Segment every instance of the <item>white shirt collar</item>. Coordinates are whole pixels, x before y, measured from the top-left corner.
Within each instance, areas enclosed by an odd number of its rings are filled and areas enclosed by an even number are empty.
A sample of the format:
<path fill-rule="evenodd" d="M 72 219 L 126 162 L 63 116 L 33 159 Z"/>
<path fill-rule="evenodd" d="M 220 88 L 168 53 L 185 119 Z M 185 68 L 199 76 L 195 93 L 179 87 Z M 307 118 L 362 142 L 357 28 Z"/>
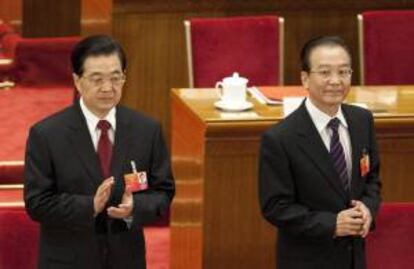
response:
<path fill-rule="evenodd" d="M 88 127 L 91 130 L 95 130 L 98 123 L 101 119 L 99 118 L 90 111 L 85 104 L 82 97 L 80 99 L 80 105 L 82 112 L 85 117 Z M 113 107 L 108 113 L 102 120 L 106 120 L 111 124 L 111 128 L 115 131 L 116 127 L 116 116 L 115 118 L 116 111 L 116 107 Z"/>
<path fill-rule="evenodd" d="M 348 126 L 342 111 L 342 107 L 340 106 L 337 113 L 332 117 L 323 112 L 315 106 L 309 98 L 307 98 L 305 102 L 305 105 L 311 117 L 311 118 L 315 125 L 319 133 L 321 133 L 327 126 L 330 120 L 336 117 L 340 120 L 340 124 L 344 126 L 346 128 L 348 128 Z"/>

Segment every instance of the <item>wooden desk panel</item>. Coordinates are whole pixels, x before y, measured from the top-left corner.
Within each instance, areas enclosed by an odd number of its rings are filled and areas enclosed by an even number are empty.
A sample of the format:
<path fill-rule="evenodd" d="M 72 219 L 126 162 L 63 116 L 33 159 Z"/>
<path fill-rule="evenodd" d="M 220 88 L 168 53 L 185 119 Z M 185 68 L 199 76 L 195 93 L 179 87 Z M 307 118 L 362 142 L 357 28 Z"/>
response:
<path fill-rule="evenodd" d="M 219 98 L 215 89 L 181 89 L 172 91 L 172 147 L 173 165 L 177 186 L 177 194 L 172 207 L 171 238 L 171 269 L 196 268 L 220 269 L 237 268 L 275 268 L 275 229 L 262 218 L 258 202 L 257 179 L 257 168 L 258 152 L 261 133 L 283 118 L 281 106 L 265 106 L 251 99 L 255 106 L 253 110 L 239 113 L 222 112 L 214 108 L 214 102 Z M 346 102 L 364 103 L 375 112 L 375 121 L 382 163 L 381 172 L 384 201 L 414 201 L 414 182 L 410 179 L 414 171 L 414 130 L 414 107 L 410 104 L 414 103 L 414 87 L 382 87 L 354 87 Z"/>

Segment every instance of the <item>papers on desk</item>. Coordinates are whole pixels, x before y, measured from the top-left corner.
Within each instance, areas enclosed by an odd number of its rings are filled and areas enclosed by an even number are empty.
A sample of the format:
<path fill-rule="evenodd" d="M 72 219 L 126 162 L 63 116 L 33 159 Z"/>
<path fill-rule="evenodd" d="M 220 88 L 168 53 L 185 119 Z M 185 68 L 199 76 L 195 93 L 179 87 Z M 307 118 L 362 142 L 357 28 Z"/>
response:
<path fill-rule="evenodd" d="M 225 113 L 220 113 L 220 118 L 228 120 L 237 120 L 254 119 L 258 119 L 259 117 L 259 115 L 255 112 L 223 112 Z"/>
<path fill-rule="evenodd" d="M 369 109 L 368 105 L 365 103 L 359 103 L 353 102 L 355 103 L 350 103 L 350 105 L 352 105 L 360 107 L 365 109 Z"/>
<path fill-rule="evenodd" d="M 248 92 L 257 100 L 262 104 L 273 105 L 279 105 L 283 104 L 283 111 L 284 117 L 288 116 L 291 113 L 298 108 L 308 94 L 308 93 L 303 87 L 299 86 L 291 86 L 283 87 L 276 86 L 272 87 L 254 87 L 248 88 Z"/>
<path fill-rule="evenodd" d="M 303 96 L 301 97 L 285 97 L 283 100 L 283 113 L 284 117 L 286 117 L 297 109 L 302 103 L 305 97 Z"/>
<path fill-rule="evenodd" d="M 269 87 L 254 87 L 248 88 L 248 92 L 256 99 L 263 104 L 274 105 L 278 105 L 283 104 L 284 99 L 289 97 L 304 97 L 308 95 L 307 90 L 301 86 L 271 86 Z"/>
<path fill-rule="evenodd" d="M 283 104 L 283 103 L 282 99 L 273 99 L 269 98 L 260 90 L 256 87 L 250 87 L 249 89 L 248 87 L 248 91 L 252 96 L 252 97 L 256 99 L 259 103 L 263 104 L 274 105 L 278 105 Z"/>

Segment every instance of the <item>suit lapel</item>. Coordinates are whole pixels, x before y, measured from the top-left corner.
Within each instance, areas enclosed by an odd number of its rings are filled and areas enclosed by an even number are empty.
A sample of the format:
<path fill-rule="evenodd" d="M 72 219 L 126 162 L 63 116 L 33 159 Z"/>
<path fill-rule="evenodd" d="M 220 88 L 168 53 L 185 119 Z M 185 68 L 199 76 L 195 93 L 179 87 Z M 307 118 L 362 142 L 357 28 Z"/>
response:
<path fill-rule="evenodd" d="M 114 147 L 111 164 L 111 174 L 116 175 L 122 175 L 123 171 L 123 166 L 129 160 L 125 160 L 127 154 L 128 144 L 128 134 L 129 134 L 128 130 L 129 122 L 127 118 L 124 114 L 124 112 L 121 108 L 117 108 L 116 119 L 117 125 L 115 135 Z"/>
<path fill-rule="evenodd" d="M 85 169 L 90 176 L 94 185 L 97 186 L 100 184 L 103 178 L 100 167 L 98 157 L 95 151 L 85 119 L 82 113 L 78 102 L 73 106 L 74 112 L 74 116 L 71 118 L 73 119 L 69 124 L 72 131 L 70 135 L 70 139 L 73 147 L 77 153 Z"/>
<path fill-rule="evenodd" d="M 352 156 L 352 166 L 351 189 L 351 193 L 356 189 L 356 185 L 359 180 L 359 172 L 360 174 L 359 168 L 360 156 L 362 147 L 360 143 L 361 139 L 357 137 L 364 133 L 363 126 L 356 121 L 351 112 L 346 105 L 342 105 L 344 115 L 347 121 L 349 134 L 350 135 Z"/>
<path fill-rule="evenodd" d="M 303 151 L 312 163 L 319 169 L 321 173 L 335 191 L 342 197 L 347 200 L 347 196 L 336 171 L 334 169 L 328 152 L 323 142 L 321 137 L 312 121 L 312 120 L 306 109 L 304 101 L 297 112 L 298 114 L 298 123 L 297 127 L 299 139 L 299 146 Z"/>
<path fill-rule="evenodd" d="M 116 127 L 114 143 L 114 148 L 111 163 L 111 173 L 115 178 L 115 183 L 113 187 L 110 202 L 111 205 L 117 205 L 121 203 L 124 190 L 124 166 L 128 164 L 129 160 L 126 160 L 127 156 L 129 136 L 129 121 L 127 116 L 122 108 L 118 107 L 116 114 Z"/>

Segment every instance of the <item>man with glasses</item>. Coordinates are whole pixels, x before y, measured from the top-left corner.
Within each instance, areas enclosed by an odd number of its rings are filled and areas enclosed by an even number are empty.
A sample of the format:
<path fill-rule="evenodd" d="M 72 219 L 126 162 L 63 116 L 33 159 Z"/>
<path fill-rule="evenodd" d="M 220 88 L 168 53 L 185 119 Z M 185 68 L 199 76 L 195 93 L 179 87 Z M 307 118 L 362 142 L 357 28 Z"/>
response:
<path fill-rule="evenodd" d="M 326 36 L 313 39 L 306 43 L 301 54 L 302 67 L 301 78 L 303 86 L 308 90 L 309 96 L 296 111 L 267 131 L 262 138 L 259 165 L 259 197 L 263 215 L 270 223 L 278 228 L 277 251 L 277 269 L 311 268 L 360 269 L 366 268 L 365 261 L 364 239 L 372 228 L 380 203 L 379 159 L 376 142 L 372 114 L 364 109 L 342 103 L 350 90 L 352 72 L 350 50 L 341 38 L 333 36 Z"/>
<path fill-rule="evenodd" d="M 126 60 L 122 47 L 114 40 L 107 36 L 94 36 L 83 39 L 75 47 L 71 55 L 74 83 L 81 98 L 73 105 L 37 123 L 31 128 L 27 144 L 25 163 L 25 203 L 27 211 L 31 218 L 40 223 L 39 268 L 85 268 L 98 269 L 121 268 L 130 269 L 145 268 L 145 245 L 142 226 L 155 221 L 168 209 L 174 194 L 174 184 L 169 157 L 162 135 L 160 125 L 142 114 L 119 105 L 125 80 Z M 126 186 L 126 179 L 134 183 Z"/>

